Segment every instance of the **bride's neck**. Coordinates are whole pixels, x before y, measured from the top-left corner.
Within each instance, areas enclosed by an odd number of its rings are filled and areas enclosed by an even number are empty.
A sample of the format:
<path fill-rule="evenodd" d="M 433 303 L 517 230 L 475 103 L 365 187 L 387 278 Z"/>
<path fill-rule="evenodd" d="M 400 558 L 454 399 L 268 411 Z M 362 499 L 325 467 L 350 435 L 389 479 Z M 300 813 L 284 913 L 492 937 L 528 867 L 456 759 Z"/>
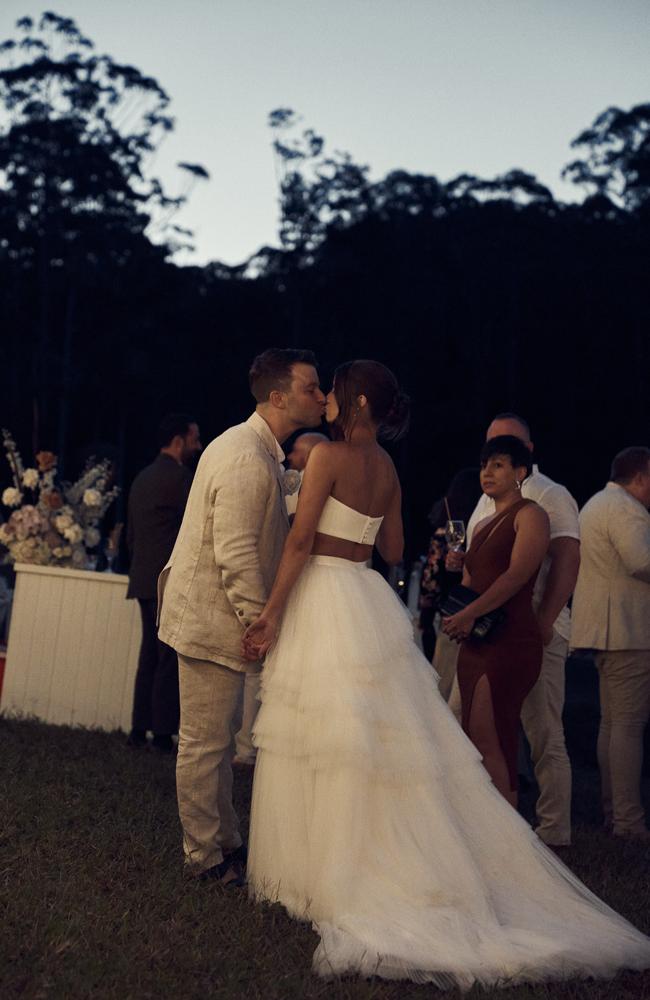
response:
<path fill-rule="evenodd" d="M 369 444 L 376 443 L 377 437 L 376 429 L 367 425 L 363 426 L 354 426 L 351 430 L 347 439 L 349 443 L 361 445 L 362 444 Z"/>

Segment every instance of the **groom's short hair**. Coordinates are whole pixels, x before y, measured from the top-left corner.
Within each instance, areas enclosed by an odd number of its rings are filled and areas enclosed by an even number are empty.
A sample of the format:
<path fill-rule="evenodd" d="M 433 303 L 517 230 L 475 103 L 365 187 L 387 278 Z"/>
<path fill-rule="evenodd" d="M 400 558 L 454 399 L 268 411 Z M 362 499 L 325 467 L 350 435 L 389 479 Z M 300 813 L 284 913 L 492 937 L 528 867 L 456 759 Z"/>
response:
<path fill-rule="evenodd" d="M 265 351 L 254 359 L 249 372 L 249 383 L 251 391 L 257 403 L 262 403 L 267 401 L 271 392 L 275 390 L 286 391 L 290 389 L 293 365 L 300 363 L 316 366 L 316 358 L 312 351 L 297 349 L 284 349 L 272 348 Z"/>

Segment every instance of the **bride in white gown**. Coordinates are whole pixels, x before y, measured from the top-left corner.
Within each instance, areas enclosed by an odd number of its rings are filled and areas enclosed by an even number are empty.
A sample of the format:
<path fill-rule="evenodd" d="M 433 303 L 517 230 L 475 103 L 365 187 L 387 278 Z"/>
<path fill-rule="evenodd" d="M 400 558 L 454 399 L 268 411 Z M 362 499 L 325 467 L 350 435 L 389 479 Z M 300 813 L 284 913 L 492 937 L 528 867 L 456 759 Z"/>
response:
<path fill-rule="evenodd" d="M 398 431 L 405 421 L 407 403 L 389 370 L 373 361 L 356 361 L 340 367 L 327 400 L 327 416 L 343 440 L 314 448 L 305 475 L 296 516 L 268 604 L 243 640 L 251 658 L 268 653 L 263 674 L 262 704 L 254 732 L 258 751 L 253 793 L 248 880 L 253 898 L 280 902 L 294 918 L 311 921 L 320 938 L 312 964 L 319 975 L 355 973 L 462 987 L 579 977 L 610 977 L 620 968 L 650 968 L 650 940 L 596 897 L 552 854 L 493 786 L 479 756 L 438 693 L 431 666 L 415 645 L 408 613 L 381 576 L 367 566 L 374 542 L 387 562 L 398 562 L 403 548 L 400 487 L 390 458 L 377 443 L 377 432 Z"/>

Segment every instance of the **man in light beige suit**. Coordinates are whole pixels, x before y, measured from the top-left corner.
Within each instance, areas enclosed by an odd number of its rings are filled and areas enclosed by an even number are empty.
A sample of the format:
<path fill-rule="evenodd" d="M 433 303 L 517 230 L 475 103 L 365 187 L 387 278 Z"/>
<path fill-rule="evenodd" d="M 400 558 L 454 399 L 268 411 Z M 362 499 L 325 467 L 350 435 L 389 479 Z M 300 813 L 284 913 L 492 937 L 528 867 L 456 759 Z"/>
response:
<path fill-rule="evenodd" d="M 582 560 L 573 603 L 571 646 L 577 649 L 593 649 L 599 674 L 601 713 L 598 746 L 602 798 L 606 824 L 615 835 L 650 841 L 640 796 L 644 728 L 650 716 L 650 513 L 650 448 L 630 447 L 618 454 L 612 463 L 611 481 L 585 505 L 580 515 L 582 543 Z"/>
<path fill-rule="evenodd" d="M 282 442 L 298 428 L 320 425 L 326 400 L 320 388 L 312 352 L 272 349 L 255 358 L 249 374 L 250 387 L 257 404 L 255 413 L 244 423 L 226 430 L 206 448 L 197 468 L 176 545 L 159 581 L 160 638 L 178 652 L 181 712 L 177 769 L 177 790 L 186 863 L 198 874 L 229 884 L 242 884 L 245 853 L 232 800 L 232 727 L 247 671 L 261 669 L 240 655 L 241 639 L 246 626 L 258 617 L 270 591 L 289 527 L 282 489 Z"/>

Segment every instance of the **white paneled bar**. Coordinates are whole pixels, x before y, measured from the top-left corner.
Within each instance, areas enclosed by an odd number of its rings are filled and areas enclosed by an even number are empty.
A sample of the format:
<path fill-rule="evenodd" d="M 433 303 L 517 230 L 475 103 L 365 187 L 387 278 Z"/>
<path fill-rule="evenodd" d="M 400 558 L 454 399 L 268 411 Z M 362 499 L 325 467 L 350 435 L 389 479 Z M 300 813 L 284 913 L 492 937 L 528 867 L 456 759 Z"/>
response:
<path fill-rule="evenodd" d="M 141 636 L 141 625 L 137 601 L 125 599 L 128 577 L 124 575 L 16 564 L 16 583 L 0 708 L 7 713 L 19 712 L 51 723 L 91 726 L 103 729 L 130 729 L 133 688 Z"/>

